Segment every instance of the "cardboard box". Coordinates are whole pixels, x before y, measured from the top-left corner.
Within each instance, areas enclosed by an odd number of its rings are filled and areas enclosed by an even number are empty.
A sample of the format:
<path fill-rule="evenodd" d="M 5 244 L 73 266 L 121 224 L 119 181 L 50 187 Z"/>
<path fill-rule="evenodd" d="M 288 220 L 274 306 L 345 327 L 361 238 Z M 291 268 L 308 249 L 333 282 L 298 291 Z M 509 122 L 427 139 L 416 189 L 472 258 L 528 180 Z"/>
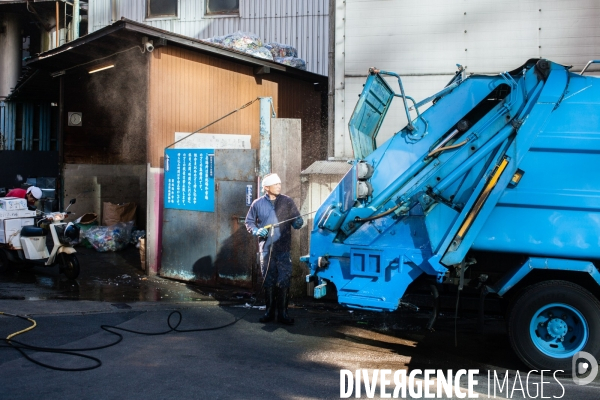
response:
<path fill-rule="evenodd" d="M 16 249 L 21 249 L 20 236 L 21 228 L 24 226 L 30 226 L 35 225 L 34 218 L 16 218 L 12 219 L 8 219 L 0 220 L 0 243 L 9 244 Z"/>
<path fill-rule="evenodd" d="M 13 197 L 5 197 L 0 199 L 0 211 L 10 211 L 27 209 L 27 201 L 24 199 Z"/>
<path fill-rule="evenodd" d="M 0 220 L 5 219 L 20 218 L 35 217 L 36 215 L 36 211 L 32 210 L 20 210 L 6 211 L 0 210 Z"/>

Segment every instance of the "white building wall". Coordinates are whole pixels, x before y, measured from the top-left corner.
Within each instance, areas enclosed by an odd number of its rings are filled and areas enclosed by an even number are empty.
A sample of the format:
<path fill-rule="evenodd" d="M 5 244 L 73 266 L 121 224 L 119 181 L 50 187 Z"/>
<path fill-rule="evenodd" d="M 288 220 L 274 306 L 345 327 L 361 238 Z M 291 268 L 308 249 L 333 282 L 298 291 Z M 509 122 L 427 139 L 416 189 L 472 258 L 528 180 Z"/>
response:
<path fill-rule="evenodd" d="M 298 49 L 299 57 L 307 61 L 307 70 L 323 75 L 328 75 L 328 0 L 240 0 L 240 16 L 205 16 L 205 0 L 179 0 L 179 16 L 175 18 L 146 18 L 146 0 L 117 0 L 117 19 L 123 17 L 174 33 L 200 39 L 229 34 L 239 31 L 257 33 L 265 42 L 278 42 L 292 45 Z M 111 0 L 89 0 L 89 27 L 90 33 L 111 24 Z"/>
<path fill-rule="evenodd" d="M 573 65 L 573 71 L 580 71 L 590 59 L 600 59 L 600 0 L 506 0 L 502 1 L 480 0 L 336 0 L 336 5 L 335 154 L 336 158 L 352 158 L 352 154 L 347 125 L 370 67 L 397 72 L 402 76 L 406 94 L 419 101 L 442 89 L 456 71 L 456 64 L 466 65 L 468 73 L 493 74 L 517 68 L 528 59 L 541 57 L 566 65 Z M 377 143 L 381 143 L 407 124 L 400 101 L 396 99 L 380 132 Z M 397 81 L 390 80 L 391 88 L 398 89 Z"/>

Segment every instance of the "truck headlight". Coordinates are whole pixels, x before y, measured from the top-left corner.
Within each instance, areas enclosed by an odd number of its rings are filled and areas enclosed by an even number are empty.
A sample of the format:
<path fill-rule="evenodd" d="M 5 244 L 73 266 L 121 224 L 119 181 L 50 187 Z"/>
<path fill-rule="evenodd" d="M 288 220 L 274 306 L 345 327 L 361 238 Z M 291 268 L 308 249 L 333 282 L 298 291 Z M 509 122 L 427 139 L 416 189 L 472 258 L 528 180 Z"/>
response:
<path fill-rule="evenodd" d="M 362 161 L 358 163 L 356 167 L 357 175 L 358 180 L 366 180 L 370 178 L 373 174 L 374 170 L 373 166 L 363 161 Z"/>
<path fill-rule="evenodd" d="M 359 181 L 356 188 L 357 192 L 356 195 L 358 199 L 366 198 L 372 195 L 373 189 L 372 185 L 368 182 L 363 181 Z"/>

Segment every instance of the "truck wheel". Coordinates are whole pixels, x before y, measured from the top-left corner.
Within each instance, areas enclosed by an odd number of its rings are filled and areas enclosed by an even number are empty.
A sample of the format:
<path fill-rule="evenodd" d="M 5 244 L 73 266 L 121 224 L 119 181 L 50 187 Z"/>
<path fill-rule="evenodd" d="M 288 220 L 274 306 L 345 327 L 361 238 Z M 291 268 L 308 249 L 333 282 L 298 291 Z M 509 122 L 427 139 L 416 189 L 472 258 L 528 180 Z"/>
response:
<path fill-rule="evenodd" d="M 8 258 L 4 251 L 0 249 L 0 273 L 4 273 L 4 272 L 8 271 L 8 270 L 10 266 Z"/>
<path fill-rule="evenodd" d="M 60 253 L 59 255 L 60 271 L 65 274 L 66 277 L 73 280 L 77 278 L 80 272 L 80 268 L 78 260 L 75 254 Z"/>
<path fill-rule="evenodd" d="M 567 373 L 572 371 L 572 358 L 578 351 L 585 351 L 600 359 L 600 301 L 583 287 L 566 281 L 555 280 L 537 283 L 525 289 L 512 304 L 508 318 L 508 333 L 511 345 L 520 359 L 532 369 L 562 370 Z"/>

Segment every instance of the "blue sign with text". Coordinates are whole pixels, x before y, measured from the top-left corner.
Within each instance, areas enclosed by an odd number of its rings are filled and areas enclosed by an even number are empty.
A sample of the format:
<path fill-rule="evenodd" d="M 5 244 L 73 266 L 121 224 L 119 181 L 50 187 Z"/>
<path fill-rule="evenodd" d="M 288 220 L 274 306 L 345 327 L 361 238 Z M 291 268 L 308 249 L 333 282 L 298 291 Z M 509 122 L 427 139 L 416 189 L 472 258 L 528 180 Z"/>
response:
<path fill-rule="evenodd" d="M 178 209 L 209 212 L 214 212 L 215 204 L 214 173 L 214 149 L 166 149 L 164 159 L 164 208 Z"/>

